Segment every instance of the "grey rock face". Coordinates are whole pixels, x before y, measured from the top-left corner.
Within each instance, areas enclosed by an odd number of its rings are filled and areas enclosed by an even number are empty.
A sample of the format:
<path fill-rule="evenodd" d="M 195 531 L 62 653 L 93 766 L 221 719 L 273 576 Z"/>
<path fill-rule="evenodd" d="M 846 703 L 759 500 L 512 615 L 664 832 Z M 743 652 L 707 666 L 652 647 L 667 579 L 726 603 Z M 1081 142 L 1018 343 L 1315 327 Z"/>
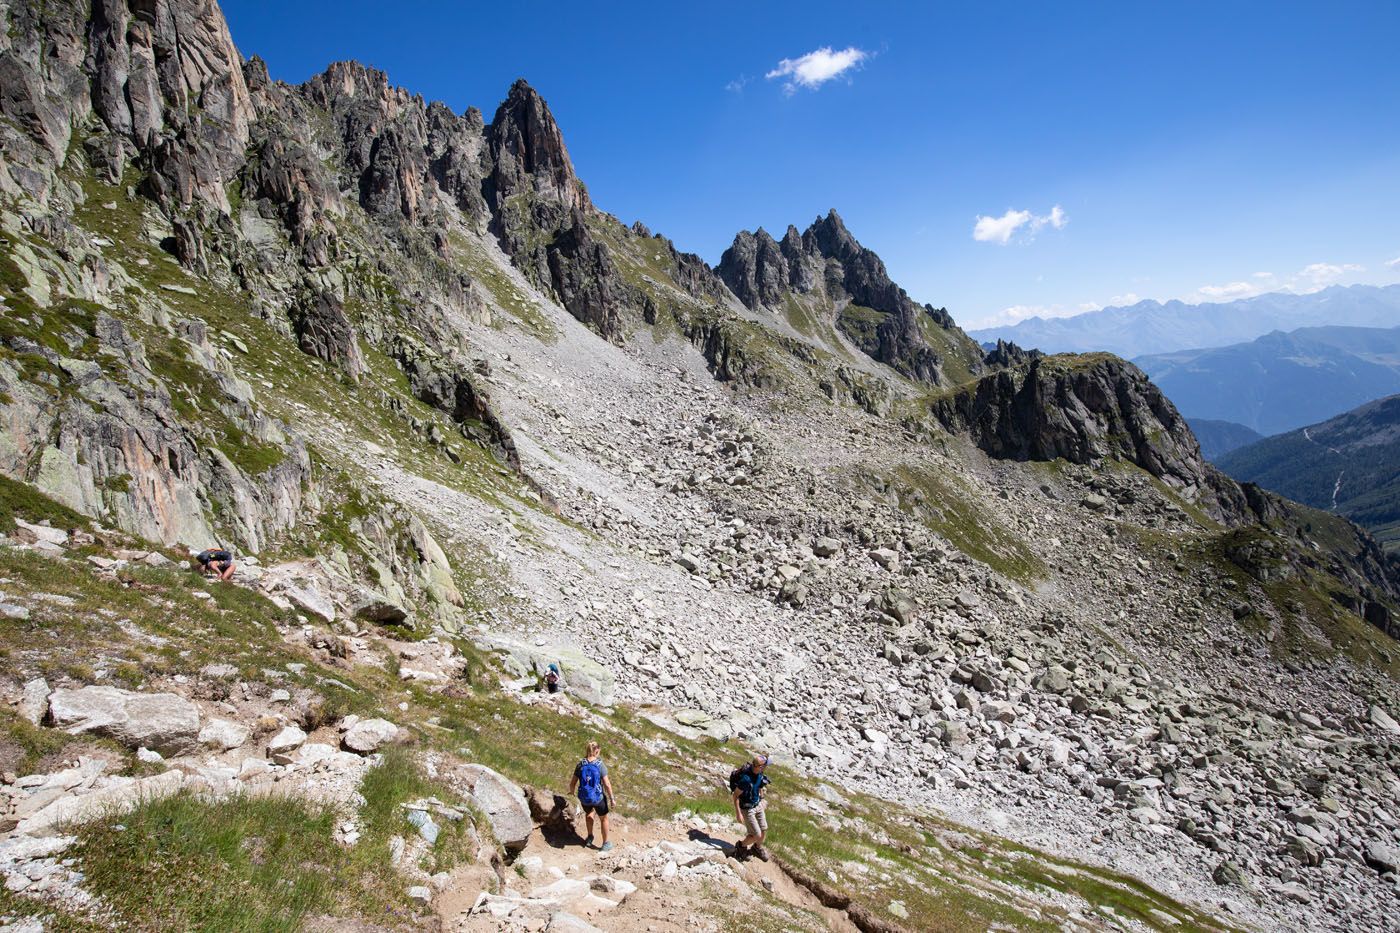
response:
<path fill-rule="evenodd" d="M 481 765 L 469 765 L 463 772 L 464 784 L 474 803 L 486 813 L 496 838 L 507 850 L 518 851 L 524 848 L 533 829 L 533 822 L 524 790 L 513 782 L 491 769 Z"/>
<path fill-rule="evenodd" d="M 761 228 L 755 233 L 741 232 L 723 256 L 716 271 L 738 298 L 751 309 L 780 307 L 788 295 L 821 296 L 830 305 L 833 324 L 864 353 L 909 377 L 938 385 L 946 382 L 945 367 L 950 362 L 975 372 L 982 368 L 982 351 L 954 324 L 948 312 L 917 304 L 890 279 L 881 259 L 856 241 L 834 210 L 816 220 L 803 234 L 790 226 L 780 244 Z M 943 347 L 932 346 L 926 332 L 943 332 Z"/>
<path fill-rule="evenodd" d="M 485 197 L 493 213 L 492 226 L 506 252 L 531 281 L 554 292 L 569 312 L 609 340 L 621 341 L 620 314 L 627 291 L 609 255 L 608 249 L 591 235 L 586 222 L 594 210 L 575 172 L 560 130 L 544 100 L 524 79 L 516 81 L 486 131 L 486 143 L 492 167 L 484 182 Z"/>
<path fill-rule="evenodd" d="M 339 299 L 332 293 L 323 291 L 299 304 L 293 311 L 292 319 L 299 346 L 305 353 L 341 367 L 352 380 L 359 380 L 365 372 L 365 364 L 359 348 L 356 330 L 349 320 Z"/>
<path fill-rule="evenodd" d="M 198 709 L 186 699 L 172 693 L 142 694 L 105 686 L 89 686 L 78 689 L 56 689 L 49 698 L 49 719 L 54 726 L 75 734 L 89 732 L 112 738 L 131 748 L 145 747 L 166 754 L 180 754 L 195 750 L 200 726 Z"/>
<path fill-rule="evenodd" d="M 1038 357 L 1024 367 L 994 372 L 934 403 L 932 413 L 947 430 L 969 433 L 978 446 L 994 457 L 1021 460 L 1063 460 L 1085 464 L 1111 458 L 1133 462 L 1182 492 L 1188 499 L 1198 499 L 1218 515 L 1239 510 L 1240 493 L 1205 462 L 1185 420 L 1139 369 L 1124 361 L 1106 356 L 1072 360 Z M 1222 504 L 1217 501 L 1223 494 L 1235 500 Z M 1100 498 L 1087 500 L 1091 507 L 1098 507 Z"/>

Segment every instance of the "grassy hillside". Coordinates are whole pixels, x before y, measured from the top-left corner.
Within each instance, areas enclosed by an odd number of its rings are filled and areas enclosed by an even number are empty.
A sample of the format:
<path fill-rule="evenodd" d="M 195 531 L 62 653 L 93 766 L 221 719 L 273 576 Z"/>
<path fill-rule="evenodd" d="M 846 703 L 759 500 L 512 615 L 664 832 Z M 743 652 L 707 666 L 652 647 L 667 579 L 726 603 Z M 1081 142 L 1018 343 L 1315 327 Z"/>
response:
<path fill-rule="evenodd" d="M 1232 452 L 1217 461 L 1218 465 L 1237 480 L 1252 482 L 1308 505 L 1347 516 L 1368 529 L 1391 550 L 1400 547 L 1400 396 L 1393 396 L 1372 403 L 1318 425 L 1263 440 Z"/>

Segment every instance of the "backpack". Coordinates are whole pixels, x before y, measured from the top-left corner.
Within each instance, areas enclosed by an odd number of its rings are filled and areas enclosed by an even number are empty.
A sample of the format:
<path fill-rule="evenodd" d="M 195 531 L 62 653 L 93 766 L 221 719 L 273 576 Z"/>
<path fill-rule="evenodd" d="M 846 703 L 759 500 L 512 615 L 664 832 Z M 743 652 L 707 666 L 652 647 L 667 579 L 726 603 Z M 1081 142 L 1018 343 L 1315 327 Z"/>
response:
<path fill-rule="evenodd" d="M 579 782 L 578 795 L 581 803 L 590 806 L 595 806 L 603 802 L 604 794 L 602 783 L 602 774 L 599 761 L 590 761 L 584 758 L 579 765 Z"/>
<path fill-rule="evenodd" d="M 552 685 L 558 684 L 560 679 L 558 672 L 551 670 L 546 673 L 545 678 L 545 683 Z"/>
<path fill-rule="evenodd" d="M 750 770 L 750 764 L 746 764 L 733 770 L 730 774 L 728 784 L 731 794 L 738 789 L 738 780 L 741 774 Z"/>

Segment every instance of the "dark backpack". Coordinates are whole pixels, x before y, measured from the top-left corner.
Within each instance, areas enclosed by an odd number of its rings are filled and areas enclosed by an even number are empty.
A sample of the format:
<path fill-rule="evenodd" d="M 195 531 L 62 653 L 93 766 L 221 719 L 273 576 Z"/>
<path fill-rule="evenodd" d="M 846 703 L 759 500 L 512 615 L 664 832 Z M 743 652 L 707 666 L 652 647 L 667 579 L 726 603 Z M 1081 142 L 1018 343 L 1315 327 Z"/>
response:
<path fill-rule="evenodd" d="M 728 784 L 731 794 L 738 790 L 738 780 L 740 775 L 750 770 L 750 765 L 746 764 L 733 770 L 730 774 Z"/>
<path fill-rule="evenodd" d="M 578 795 L 581 803 L 590 806 L 595 806 L 603 802 L 604 794 L 600 761 L 590 761 L 584 758 L 579 765 L 579 782 Z"/>

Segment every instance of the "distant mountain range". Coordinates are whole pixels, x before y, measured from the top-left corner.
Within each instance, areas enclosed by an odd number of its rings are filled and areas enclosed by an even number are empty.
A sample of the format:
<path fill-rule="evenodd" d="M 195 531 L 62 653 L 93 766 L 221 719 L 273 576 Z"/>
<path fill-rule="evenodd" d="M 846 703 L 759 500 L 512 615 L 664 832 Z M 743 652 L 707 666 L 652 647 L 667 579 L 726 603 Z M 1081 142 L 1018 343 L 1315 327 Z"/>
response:
<path fill-rule="evenodd" d="M 1252 482 L 1314 507 L 1336 511 L 1369 529 L 1389 549 L 1400 549 L 1400 394 L 1369 403 L 1320 424 L 1265 439 L 1224 455 L 1216 464 L 1237 480 Z"/>
<path fill-rule="evenodd" d="M 1252 340 L 1276 330 L 1291 331 L 1301 327 L 1336 325 L 1367 327 L 1400 327 L 1400 285 L 1383 286 L 1356 285 L 1348 287 L 1335 286 L 1310 294 L 1273 293 L 1224 303 L 1192 304 L 1146 300 L 1127 307 L 1113 306 L 1067 318 L 1031 318 L 1014 325 L 969 331 L 971 337 L 987 345 L 1001 339 L 1049 353 L 1107 351 L 1128 358 L 1194 348 L 1223 346 Z"/>
<path fill-rule="evenodd" d="M 1287 333 L 1274 332 L 1247 343 L 1202 350 L 1189 350 L 1139 357 L 1134 360 L 1189 419 L 1229 421 L 1267 436 L 1314 424 L 1378 398 L 1400 392 L 1400 328 L 1311 327 Z"/>
<path fill-rule="evenodd" d="M 1188 423 L 1196 437 L 1204 457 L 1214 462 L 1229 452 L 1256 442 L 1263 439 L 1263 435 L 1244 425 L 1228 421 L 1209 419 L 1188 418 Z"/>

